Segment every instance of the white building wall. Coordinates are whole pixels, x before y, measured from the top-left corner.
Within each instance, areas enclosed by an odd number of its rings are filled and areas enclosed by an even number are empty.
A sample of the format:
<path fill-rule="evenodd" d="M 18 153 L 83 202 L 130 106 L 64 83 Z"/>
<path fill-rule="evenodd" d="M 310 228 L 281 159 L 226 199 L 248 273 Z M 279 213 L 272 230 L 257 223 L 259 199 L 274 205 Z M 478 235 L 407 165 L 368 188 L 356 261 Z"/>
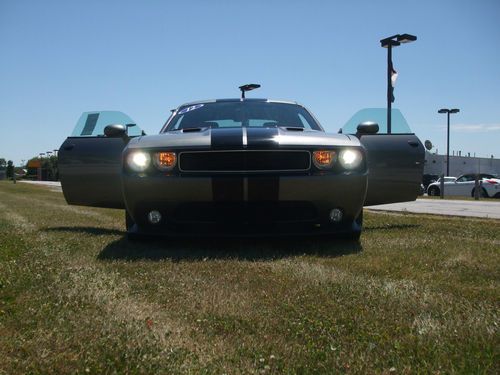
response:
<path fill-rule="evenodd" d="M 467 156 L 454 156 L 450 155 L 450 176 L 458 177 L 459 175 L 467 173 L 483 173 L 496 174 L 500 175 L 500 159 L 471 157 Z M 432 174 L 439 175 L 443 173 L 446 174 L 446 155 L 440 155 L 432 154 L 426 151 L 424 171 L 424 174 Z"/>

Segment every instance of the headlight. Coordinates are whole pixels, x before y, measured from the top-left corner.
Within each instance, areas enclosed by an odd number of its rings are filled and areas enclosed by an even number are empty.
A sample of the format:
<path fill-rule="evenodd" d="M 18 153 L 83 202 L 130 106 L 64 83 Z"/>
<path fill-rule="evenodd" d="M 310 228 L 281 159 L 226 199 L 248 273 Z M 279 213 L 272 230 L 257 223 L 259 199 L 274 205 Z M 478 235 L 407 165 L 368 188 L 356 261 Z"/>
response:
<path fill-rule="evenodd" d="M 332 168 L 336 158 L 336 153 L 335 151 L 327 150 L 323 150 L 319 151 L 314 151 L 313 154 L 313 162 L 315 166 L 319 169 L 328 169 Z"/>
<path fill-rule="evenodd" d="M 146 170 L 149 166 L 151 161 L 151 158 L 149 154 L 145 152 L 140 151 L 136 151 L 131 153 L 130 153 L 127 158 L 127 163 L 128 165 L 133 171 L 138 172 L 142 172 Z"/>
<path fill-rule="evenodd" d="M 154 159 L 154 163 L 157 168 L 161 171 L 168 171 L 172 170 L 175 166 L 177 161 L 176 154 L 173 152 L 159 152 L 155 154 Z"/>
<path fill-rule="evenodd" d="M 361 163 L 362 161 L 362 155 L 361 151 L 354 149 L 344 149 L 346 150 L 342 150 L 339 154 L 339 161 L 342 167 L 346 169 L 354 169 L 358 167 Z"/>

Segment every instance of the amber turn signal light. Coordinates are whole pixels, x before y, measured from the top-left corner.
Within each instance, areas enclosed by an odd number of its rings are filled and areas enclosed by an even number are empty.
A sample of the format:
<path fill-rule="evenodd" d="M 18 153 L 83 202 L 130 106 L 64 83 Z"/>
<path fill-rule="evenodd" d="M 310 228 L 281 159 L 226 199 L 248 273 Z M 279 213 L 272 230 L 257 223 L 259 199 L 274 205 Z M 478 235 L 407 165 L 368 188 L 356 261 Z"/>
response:
<path fill-rule="evenodd" d="M 158 169 L 162 171 L 169 171 L 173 169 L 175 167 L 177 159 L 176 154 L 173 152 L 160 152 L 155 154 L 155 164 Z"/>
<path fill-rule="evenodd" d="M 336 153 L 335 151 L 327 150 L 322 150 L 320 151 L 314 151 L 313 154 L 313 162 L 316 167 L 320 169 L 327 169 L 332 167 L 335 161 L 336 157 Z"/>

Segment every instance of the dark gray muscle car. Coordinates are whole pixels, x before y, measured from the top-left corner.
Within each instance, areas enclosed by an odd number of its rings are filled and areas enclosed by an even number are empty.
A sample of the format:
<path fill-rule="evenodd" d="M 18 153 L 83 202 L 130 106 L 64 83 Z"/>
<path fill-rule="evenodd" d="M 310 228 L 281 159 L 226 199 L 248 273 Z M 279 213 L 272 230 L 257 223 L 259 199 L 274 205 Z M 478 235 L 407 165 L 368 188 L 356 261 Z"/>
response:
<path fill-rule="evenodd" d="M 363 206 L 403 201 L 415 200 L 419 192 L 423 169 L 424 149 L 418 138 L 407 129 L 396 134 L 384 134 L 377 124 L 364 122 L 357 126 L 344 127 L 341 134 L 328 134 L 306 108 L 294 102 L 242 98 L 202 101 L 185 104 L 175 109 L 158 135 L 145 135 L 129 117 L 118 111 L 84 112 L 71 136 L 64 141 L 59 152 L 60 177 L 65 198 L 69 204 L 125 209 L 126 227 L 129 237 L 148 235 L 235 234 L 330 234 L 358 239 L 362 229 Z M 357 118 L 370 121 L 368 114 Z"/>

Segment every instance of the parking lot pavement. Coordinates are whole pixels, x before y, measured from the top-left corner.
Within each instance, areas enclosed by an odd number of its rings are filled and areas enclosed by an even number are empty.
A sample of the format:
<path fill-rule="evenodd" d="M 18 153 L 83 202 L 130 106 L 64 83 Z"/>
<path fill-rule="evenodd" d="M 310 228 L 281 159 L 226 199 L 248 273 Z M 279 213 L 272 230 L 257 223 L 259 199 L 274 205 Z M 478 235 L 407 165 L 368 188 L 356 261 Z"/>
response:
<path fill-rule="evenodd" d="M 500 219 L 500 201 L 484 200 L 480 201 L 462 200 L 432 199 L 417 199 L 416 201 L 381 205 L 366 207 L 367 209 L 377 211 L 387 211 L 404 212 L 459 216 Z"/>
<path fill-rule="evenodd" d="M 58 181 L 41 181 L 23 180 L 18 180 L 18 182 L 26 183 L 36 185 L 46 186 L 50 188 L 50 190 L 58 192 L 62 192 L 61 183 Z"/>

